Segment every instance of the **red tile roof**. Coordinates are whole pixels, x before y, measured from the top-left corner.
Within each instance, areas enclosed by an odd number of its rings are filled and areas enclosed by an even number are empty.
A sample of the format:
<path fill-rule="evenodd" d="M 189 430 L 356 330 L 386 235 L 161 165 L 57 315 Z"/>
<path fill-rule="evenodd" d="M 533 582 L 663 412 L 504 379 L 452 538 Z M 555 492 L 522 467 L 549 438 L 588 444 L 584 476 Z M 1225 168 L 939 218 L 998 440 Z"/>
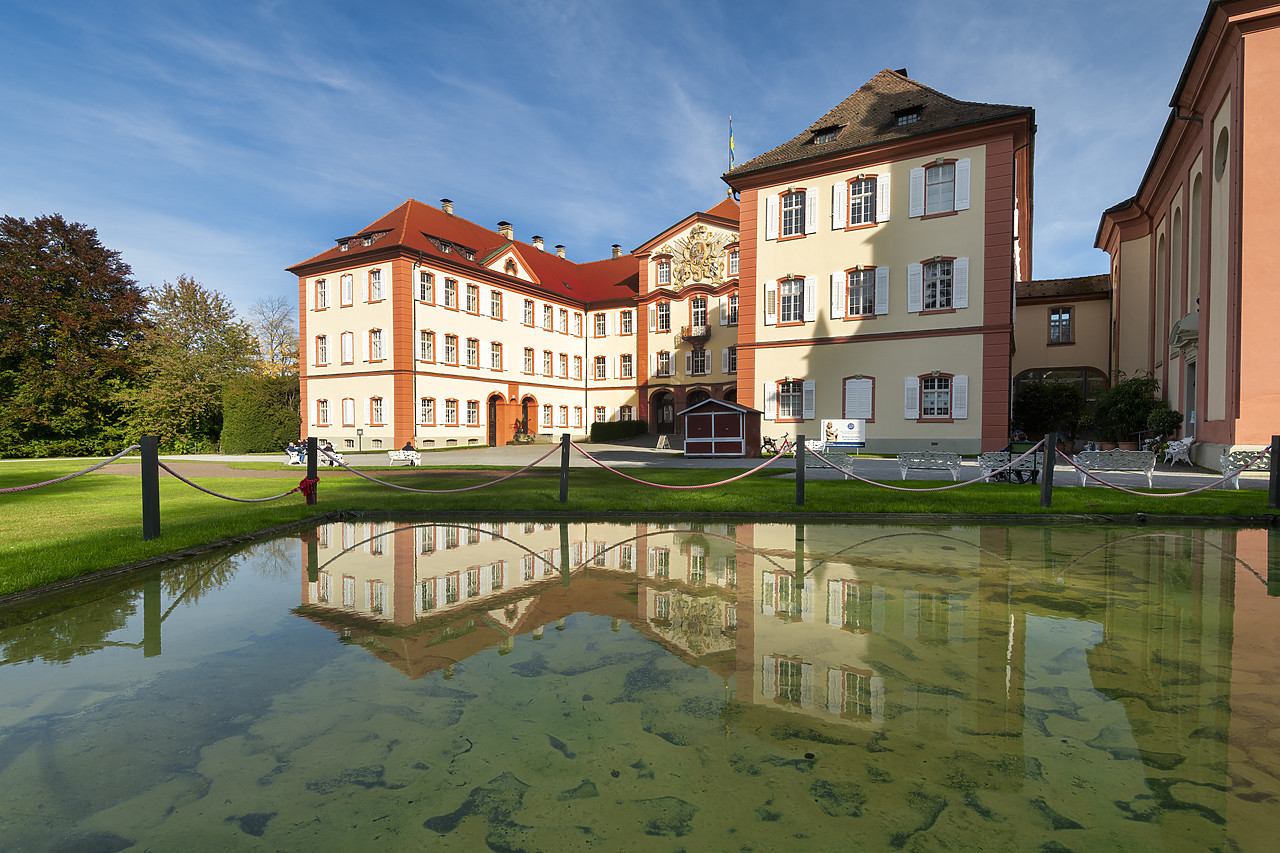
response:
<path fill-rule="evenodd" d="M 979 122 L 1035 112 L 1029 107 L 959 101 L 911 79 L 904 74 L 885 69 L 793 139 L 725 173 L 724 179 L 732 185 L 734 177 L 774 167 Z M 820 143 L 814 140 L 820 130 L 835 130 L 835 139 Z M 899 117 L 914 112 L 919 114 L 914 122 L 899 125 Z"/>
<path fill-rule="evenodd" d="M 1016 294 L 1019 299 L 1050 298 L 1060 298 L 1109 293 L 1111 288 L 1109 273 L 1089 276 L 1020 282 L 1016 283 Z"/>
<path fill-rule="evenodd" d="M 710 209 L 706 211 L 706 214 L 738 222 L 740 218 L 740 207 L 739 202 L 731 197 L 727 197 Z"/>
<path fill-rule="evenodd" d="M 389 247 L 401 247 L 409 253 L 479 271 L 483 269 L 490 275 L 504 276 L 501 271 L 487 269 L 482 262 L 512 245 L 517 249 L 541 284 L 531 286 L 562 298 L 582 303 L 628 296 L 638 291 L 638 260 L 632 255 L 580 264 L 521 241 L 510 241 L 501 235 L 466 219 L 413 199 L 409 199 L 350 238 L 343 238 L 349 245 L 345 252 L 337 245 L 287 269 L 301 275 L 306 268 L 339 259 L 359 263 L 355 258 L 364 253 L 381 252 Z M 363 235 L 377 235 L 370 246 L 363 246 Z M 458 248 L 474 252 L 474 260 L 469 260 Z M 443 251 L 442 246 L 453 246 L 449 252 Z"/>

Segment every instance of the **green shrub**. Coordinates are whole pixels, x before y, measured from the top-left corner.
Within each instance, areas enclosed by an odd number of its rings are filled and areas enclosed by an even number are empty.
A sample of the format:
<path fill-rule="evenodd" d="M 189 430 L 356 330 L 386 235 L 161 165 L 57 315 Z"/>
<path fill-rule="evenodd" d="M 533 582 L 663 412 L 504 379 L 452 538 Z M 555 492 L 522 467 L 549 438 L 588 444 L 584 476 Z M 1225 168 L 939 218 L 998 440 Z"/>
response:
<path fill-rule="evenodd" d="M 627 438 L 646 433 L 648 429 L 647 422 L 639 420 L 621 420 L 606 422 L 595 422 L 590 425 L 590 441 L 595 442 L 603 442 Z"/>
<path fill-rule="evenodd" d="M 236 378 L 225 387 L 223 405 L 223 427 L 221 435 L 221 450 L 225 453 L 244 453 L 280 451 L 290 441 L 298 440 L 300 434 L 301 420 L 299 412 L 300 388 L 298 377 L 278 377 L 258 375 L 249 375 Z"/>
<path fill-rule="evenodd" d="M 1048 381 L 1022 383 L 1014 399 L 1012 410 L 1012 425 L 1035 440 L 1051 432 L 1074 436 L 1085 414 L 1085 401 L 1077 387 L 1065 383 Z"/>

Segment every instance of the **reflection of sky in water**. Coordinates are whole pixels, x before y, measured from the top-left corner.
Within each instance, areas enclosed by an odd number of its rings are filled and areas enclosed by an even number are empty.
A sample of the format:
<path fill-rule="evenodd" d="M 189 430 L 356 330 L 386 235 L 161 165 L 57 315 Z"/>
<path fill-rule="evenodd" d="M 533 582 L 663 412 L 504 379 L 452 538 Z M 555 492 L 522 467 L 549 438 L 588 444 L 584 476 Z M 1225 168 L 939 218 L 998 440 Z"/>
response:
<path fill-rule="evenodd" d="M 1252 565 L 1267 565 L 1266 533 L 1199 531 L 1162 536 L 1085 528 L 908 528 L 807 525 L 797 554 L 797 530 L 781 525 L 706 526 L 701 532 L 599 524 L 436 527 L 382 522 L 328 526 L 313 545 L 290 538 L 200 560 L 116 594 L 90 594 L 75 608 L 0 631 L 0 849 L 169 849 L 270 844 L 280 849 L 361 847 L 475 849 L 825 849 L 857 837 L 870 849 L 1165 849 L 1256 848 L 1280 794 L 1274 701 L 1276 599 L 1268 599 Z M 317 601 L 324 572 L 337 596 Z M 308 580 L 308 548 L 320 573 Z"/>

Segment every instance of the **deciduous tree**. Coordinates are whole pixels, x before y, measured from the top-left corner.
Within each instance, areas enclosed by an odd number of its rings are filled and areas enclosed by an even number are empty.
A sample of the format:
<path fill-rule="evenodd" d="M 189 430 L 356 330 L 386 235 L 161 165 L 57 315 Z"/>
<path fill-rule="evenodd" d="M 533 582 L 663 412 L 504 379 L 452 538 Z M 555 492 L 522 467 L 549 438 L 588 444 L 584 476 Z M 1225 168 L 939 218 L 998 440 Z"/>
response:
<path fill-rule="evenodd" d="M 297 302 L 284 296 L 277 295 L 257 300 L 250 309 L 249 319 L 257 345 L 257 360 L 260 373 L 269 376 L 298 376 L 298 335 L 296 322 Z"/>
<path fill-rule="evenodd" d="M 0 450 L 6 455 L 47 455 L 71 453 L 97 453 L 122 439 L 117 389 L 130 381 L 135 371 L 135 346 L 140 337 L 147 298 L 118 252 L 104 248 L 94 229 L 53 214 L 28 220 L 9 216 L 0 218 Z"/>
<path fill-rule="evenodd" d="M 215 449 L 222 425 L 223 390 L 228 380 L 252 371 L 256 348 L 250 326 L 238 318 L 233 306 L 224 296 L 183 275 L 174 283 L 166 282 L 150 291 L 151 302 L 146 316 L 147 327 L 139 347 L 141 361 L 139 385 L 123 394 L 131 413 L 130 422 L 137 433 L 158 435 L 161 447 L 178 452 Z"/>

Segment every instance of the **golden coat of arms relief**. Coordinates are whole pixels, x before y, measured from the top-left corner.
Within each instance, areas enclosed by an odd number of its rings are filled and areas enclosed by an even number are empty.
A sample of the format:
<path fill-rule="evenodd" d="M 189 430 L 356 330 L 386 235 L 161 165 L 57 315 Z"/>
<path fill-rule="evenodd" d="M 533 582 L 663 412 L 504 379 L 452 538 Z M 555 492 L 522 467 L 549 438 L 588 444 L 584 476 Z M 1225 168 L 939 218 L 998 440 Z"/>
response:
<path fill-rule="evenodd" d="M 686 236 L 663 246 L 659 254 L 669 254 L 672 258 L 672 286 L 677 290 L 691 283 L 704 283 L 718 285 L 724 281 L 724 248 L 734 239 L 733 235 L 713 232 L 704 225 L 698 224 Z"/>

